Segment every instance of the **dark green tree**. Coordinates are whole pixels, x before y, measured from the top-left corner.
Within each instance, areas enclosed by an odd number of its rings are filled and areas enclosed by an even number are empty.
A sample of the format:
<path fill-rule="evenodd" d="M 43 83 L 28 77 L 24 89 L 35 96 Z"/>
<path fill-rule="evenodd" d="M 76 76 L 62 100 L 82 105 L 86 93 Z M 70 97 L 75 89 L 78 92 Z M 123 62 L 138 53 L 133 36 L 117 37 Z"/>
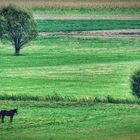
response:
<path fill-rule="evenodd" d="M 0 10 L 0 38 L 6 39 L 10 41 L 14 47 L 15 51 L 15 55 L 19 55 L 20 53 L 20 51 L 25 45 L 26 44 L 36 37 L 37 37 L 37 29 L 36 24 L 32 16 L 32 15 L 25 11 L 17 8 L 18 7 L 12 6 L 7 6 L 9 7 L 5 7 L 1 9 Z"/>
<path fill-rule="evenodd" d="M 131 87 L 133 95 L 138 97 L 139 99 L 140 97 L 140 70 L 138 71 L 137 71 L 132 75 L 131 80 Z"/>

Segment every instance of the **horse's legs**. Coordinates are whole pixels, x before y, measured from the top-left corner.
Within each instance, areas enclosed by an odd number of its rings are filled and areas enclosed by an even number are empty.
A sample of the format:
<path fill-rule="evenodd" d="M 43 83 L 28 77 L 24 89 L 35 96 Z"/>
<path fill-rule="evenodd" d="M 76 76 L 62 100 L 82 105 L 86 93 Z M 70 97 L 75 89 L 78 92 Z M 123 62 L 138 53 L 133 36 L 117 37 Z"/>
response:
<path fill-rule="evenodd" d="M 1 120 L 2 123 L 4 123 L 4 117 L 6 116 L 2 115 Z"/>
<path fill-rule="evenodd" d="M 10 122 L 14 121 L 13 120 L 13 116 L 14 115 L 10 116 Z"/>

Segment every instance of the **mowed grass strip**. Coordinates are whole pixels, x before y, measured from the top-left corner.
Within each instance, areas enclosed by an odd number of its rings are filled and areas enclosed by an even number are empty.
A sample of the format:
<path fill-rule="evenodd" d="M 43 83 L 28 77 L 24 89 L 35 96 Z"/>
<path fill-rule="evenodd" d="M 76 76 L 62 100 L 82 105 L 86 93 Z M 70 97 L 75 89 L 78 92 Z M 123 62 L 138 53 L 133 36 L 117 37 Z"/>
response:
<path fill-rule="evenodd" d="M 122 29 L 140 29 L 140 20 L 37 20 L 38 30 L 40 32 L 58 32 L 75 31 L 80 31 L 97 30 L 105 30 Z"/>
<path fill-rule="evenodd" d="M 130 78 L 132 74 L 136 69 L 140 68 L 140 46 L 139 48 L 140 38 L 78 38 L 56 37 L 52 37 L 44 38 L 40 37 L 34 41 L 26 48 L 21 51 L 22 55 L 18 57 L 11 55 L 14 51 L 10 44 L 1 44 L 0 47 L 0 94 L 5 95 L 3 94 L 22 96 L 20 95 L 35 96 L 41 96 L 54 95 L 55 92 L 61 96 L 72 96 L 80 98 L 87 97 L 99 97 L 103 98 L 107 96 L 110 96 L 114 98 L 127 99 L 135 99 L 131 94 L 130 83 Z"/>
<path fill-rule="evenodd" d="M 55 140 L 73 140 L 77 139 L 84 140 L 86 139 L 91 140 L 95 139 L 100 140 L 110 140 L 114 139 L 125 140 L 138 140 L 140 137 L 140 106 L 136 105 L 122 105 L 100 104 L 92 106 L 63 106 L 55 104 L 49 104 L 45 102 L 17 102 L 1 101 L 0 104 L 1 104 L 0 109 L 5 109 L 18 108 L 18 115 L 15 115 L 13 124 L 9 124 L 9 119 L 7 116 L 5 119 L 5 123 L 3 124 L 0 123 L 0 135 L 1 139 L 12 139 L 16 140 L 23 139 L 29 140 L 36 139 L 44 140 L 48 139 Z"/>

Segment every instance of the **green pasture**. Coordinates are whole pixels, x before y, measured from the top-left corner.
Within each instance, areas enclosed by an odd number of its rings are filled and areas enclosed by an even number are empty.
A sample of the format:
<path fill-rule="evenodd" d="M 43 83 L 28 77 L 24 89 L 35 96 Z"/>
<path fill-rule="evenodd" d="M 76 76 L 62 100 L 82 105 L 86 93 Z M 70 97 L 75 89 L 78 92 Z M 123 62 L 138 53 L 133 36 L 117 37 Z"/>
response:
<path fill-rule="evenodd" d="M 125 14 L 140 14 L 140 10 L 138 9 L 81 9 L 83 8 L 77 9 L 65 9 L 57 8 L 59 9 L 49 8 L 33 8 L 28 10 L 31 11 L 29 12 L 36 14 L 61 14 L 59 15 L 63 14 L 61 15 L 68 14 L 83 14 L 98 15 L 110 15 Z"/>
<path fill-rule="evenodd" d="M 40 32 L 55 32 L 72 31 L 77 31 L 100 30 L 106 30 L 123 29 L 139 29 L 140 27 L 140 20 L 37 20 L 38 30 Z"/>
<path fill-rule="evenodd" d="M 5 119 L 5 123 L 3 124 L 0 123 L 0 138 L 4 140 L 33 140 L 31 139 L 40 140 L 81 140 L 138 140 L 140 136 L 140 109 L 139 105 L 126 105 L 96 104 L 93 106 L 70 106 L 64 105 L 66 106 L 55 104 L 49 104 L 45 102 L 18 102 L 0 101 L 1 108 L 5 109 L 18 107 L 19 113 L 14 117 L 14 121 L 11 125 L 9 122 L 9 118 L 7 116 Z"/>
<path fill-rule="evenodd" d="M 136 69 L 140 68 L 140 48 L 139 46 L 140 42 L 140 38 L 79 38 L 57 37 L 53 37 L 39 37 L 22 50 L 21 53 L 22 55 L 18 57 L 13 56 L 14 50 L 10 44 L 0 44 L 0 94 L 3 95 L 7 94 L 10 95 L 16 95 L 23 96 L 21 95 L 34 96 L 42 96 L 58 94 L 64 96 L 69 96 L 81 98 L 86 97 L 99 97 L 104 98 L 108 96 L 121 99 L 131 99 L 135 98 L 131 95 L 130 82 L 130 78 L 133 73 Z"/>

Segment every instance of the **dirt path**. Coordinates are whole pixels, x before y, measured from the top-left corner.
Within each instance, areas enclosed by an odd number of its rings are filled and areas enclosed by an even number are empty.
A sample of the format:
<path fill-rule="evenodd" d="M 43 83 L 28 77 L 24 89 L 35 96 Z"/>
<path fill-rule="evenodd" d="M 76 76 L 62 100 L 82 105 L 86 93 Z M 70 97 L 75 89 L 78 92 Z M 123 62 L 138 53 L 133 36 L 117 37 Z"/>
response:
<path fill-rule="evenodd" d="M 81 20 L 96 19 L 107 19 L 122 20 L 140 20 L 140 14 L 132 15 L 123 14 L 115 15 L 99 15 L 83 14 L 71 14 L 67 15 L 69 14 L 64 15 L 54 14 L 47 14 L 49 15 L 45 14 L 47 15 L 43 14 L 45 15 L 41 14 L 35 14 L 33 15 L 35 19 L 51 19 L 66 20 L 72 20 L 70 19 L 77 20 Z"/>
<path fill-rule="evenodd" d="M 89 31 L 79 31 L 63 32 L 57 32 L 53 33 L 55 32 L 51 33 L 51 32 L 40 33 L 40 35 L 47 36 L 53 35 L 54 36 L 64 36 L 79 37 L 140 37 L 140 29 L 129 29 L 127 30 L 105 30 Z"/>

